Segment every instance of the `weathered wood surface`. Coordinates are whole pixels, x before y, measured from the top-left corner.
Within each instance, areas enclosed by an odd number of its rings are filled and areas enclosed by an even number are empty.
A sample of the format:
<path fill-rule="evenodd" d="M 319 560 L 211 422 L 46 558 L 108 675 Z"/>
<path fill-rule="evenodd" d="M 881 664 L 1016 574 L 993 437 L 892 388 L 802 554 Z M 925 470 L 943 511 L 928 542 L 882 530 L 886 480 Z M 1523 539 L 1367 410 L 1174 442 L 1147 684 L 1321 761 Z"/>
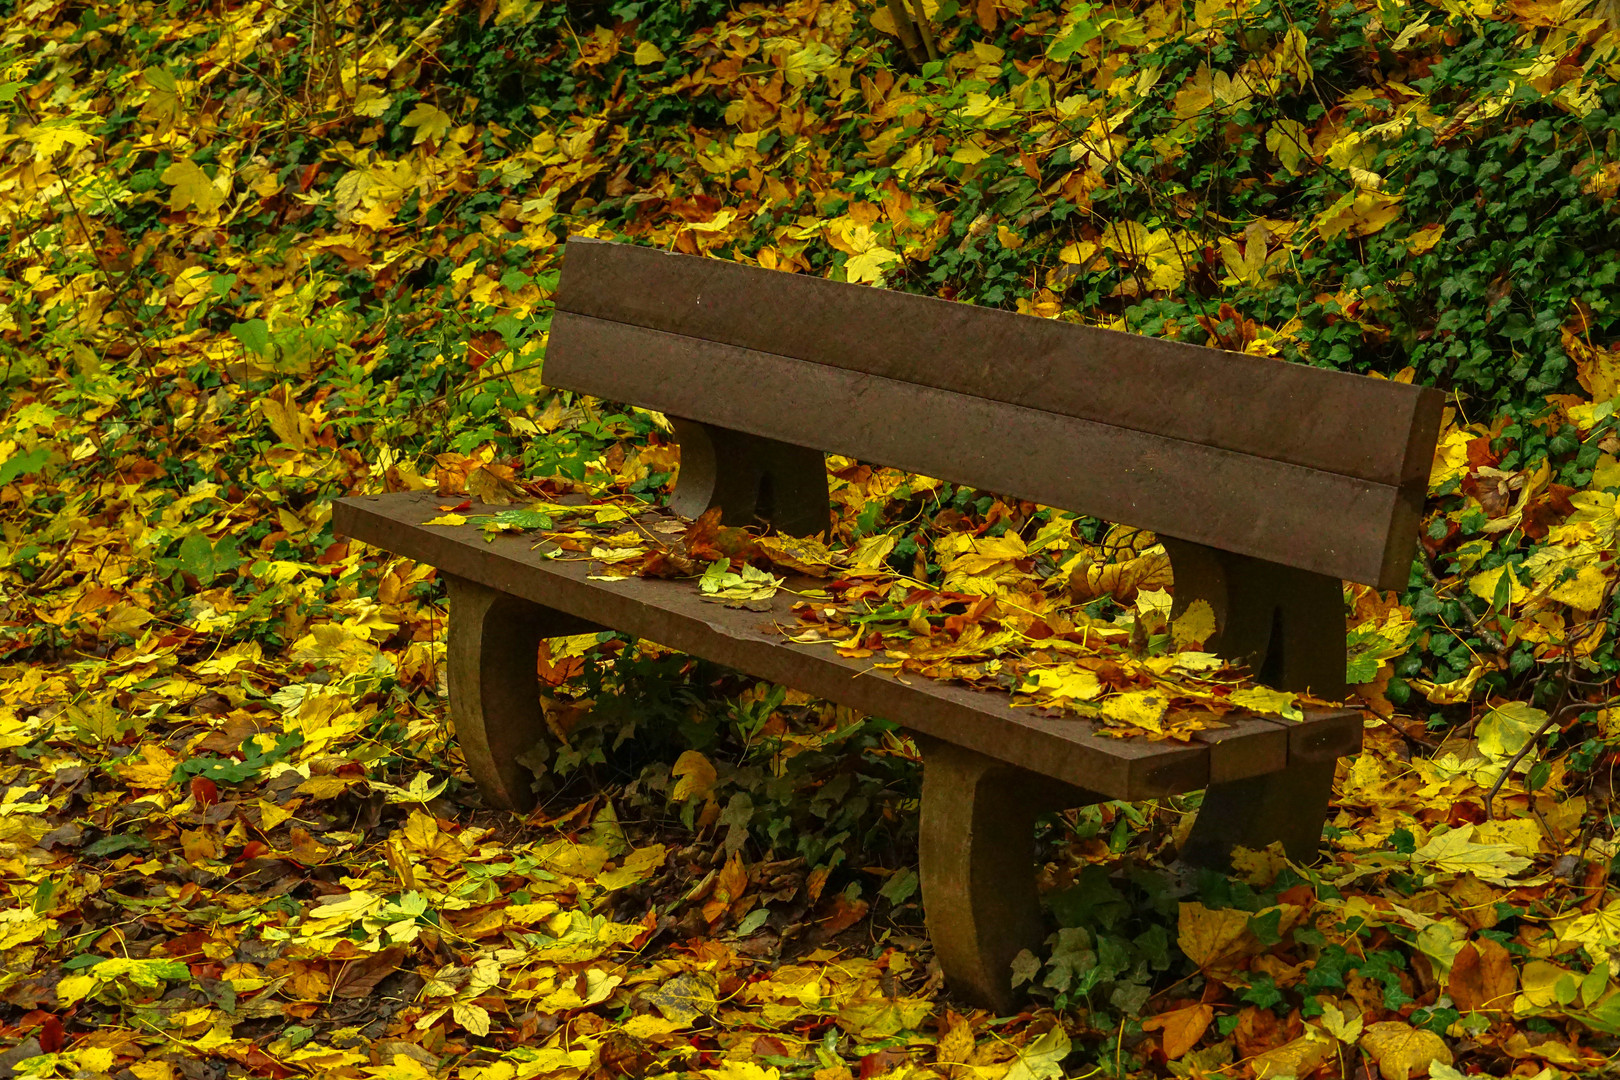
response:
<path fill-rule="evenodd" d="M 546 382 L 747 433 L 840 453 L 1146 528 L 1168 535 L 1333 576 L 1393 588 L 1405 585 L 1443 398 L 1431 389 L 911 295 L 626 245 L 575 239 L 568 244 L 548 350 Z"/>
<path fill-rule="evenodd" d="M 485 537 L 472 525 L 423 527 L 422 523 L 440 515 L 440 498 L 429 492 L 343 498 L 333 505 L 336 532 L 440 568 L 454 578 L 726 665 L 879 716 L 996 759 L 1114 799 L 1142 800 L 1280 770 L 1312 743 L 1346 754 L 1360 747 L 1360 713 L 1341 709 L 1312 714 L 1303 725 L 1257 716 L 1227 716 L 1228 728 L 1205 732 L 1192 745 L 1106 737 L 1088 720 L 1042 716 L 1033 709 L 1012 706 L 1009 696 L 911 675 L 894 676 L 865 660 L 842 657 L 828 644 L 794 644 L 775 629 L 794 626 L 790 594 L 778 594 L 772 612 L 758 613 L 701 601 L 693 583 L 636 578 L 591 581 L 596 563 L 547 558 L 522 536 Z M 499 508 L 474 506 L 468 513 L 489 513 Z"/>

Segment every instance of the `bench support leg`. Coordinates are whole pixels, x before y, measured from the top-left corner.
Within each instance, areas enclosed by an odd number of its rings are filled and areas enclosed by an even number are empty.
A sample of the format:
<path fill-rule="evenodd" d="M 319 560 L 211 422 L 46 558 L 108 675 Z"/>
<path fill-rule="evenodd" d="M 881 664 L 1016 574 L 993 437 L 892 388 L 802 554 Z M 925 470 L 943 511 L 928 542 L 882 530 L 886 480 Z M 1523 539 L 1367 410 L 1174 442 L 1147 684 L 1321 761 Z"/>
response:
<path fill-rule="evenodd" d="M 447 660 L 450 713 L 464 758 L 487 804 L 524 813 L 533 806 L 532 774 L 515 760 L 547 735 L 539 700 L 537 665 L 539 642 L 544 638 L 587 632 L 599 628 L 575 617 L 459 577 L 447 575 L 450 608 Z"/>
<path fill-rule="evenodd" d="M 1329 577 L 1183 541 L 1163 538 L 1175 576 L 1175 616 L 1196 599 L 1206 600 L 1215 612 L 1217 632 L 1205 647 L 1222 656 L 1247 662 L 1259 682 L 1279 689 L 1306 691 L 1332 700 L 1345 695 L 1345 624 L 1341 581 Z M 1291 761 L 1283 772 L 1210 786 L 1181 856 L 1192 864 L 1227 869 L 1234 845 L 1258 849 L 1280 840 L 1290 859 L 1309 862 L 1317 856 L 1329 803 L 1335 761 Z"/>
<path fill-rule="evenodd" d="M 1006 1016 L 1015 1010 L 1020 996 L 1011 986 L 1011 963 L 1022 949 L 1039 954 L 1047 934 L 1037 895 L 1033 835 L 1035 819 L 1042 811 L 1094 803 L 1099 797 L 946 742 L 918 739 L 924 750 L 920 846 L 921 886 L 929 934 L 950 991 L 961 998 Z"/>
<path fill-rule="evenodd" d="M 826 532 L 830 524 L 829 497 L 824 453 L 820 451 L 694 421 L 670 417 L 681 451 L 681 465 L 670 506 L 681 517 L 696 518 L 715 506 L 722 509 L 721 523 L 728 526 L 751 527 L 766 524 L 781 533 L 794 536 L 811 536 Z"/>

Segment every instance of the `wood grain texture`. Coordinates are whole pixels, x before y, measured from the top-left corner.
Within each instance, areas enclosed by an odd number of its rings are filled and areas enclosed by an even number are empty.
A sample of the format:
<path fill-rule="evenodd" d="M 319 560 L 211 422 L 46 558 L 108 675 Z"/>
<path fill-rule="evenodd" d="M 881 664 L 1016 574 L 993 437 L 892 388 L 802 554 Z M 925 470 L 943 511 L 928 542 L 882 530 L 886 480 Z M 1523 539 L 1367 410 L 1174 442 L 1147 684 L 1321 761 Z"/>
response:
<path fill-rule="evenodd" d="M 1394 486 L 1422 482 L 1428 474 L 1444 396 L 1432 389 L 966 304 L 622 244 L 571 237 L 567 245 L 557 300 L 558 310 L 837 367 L 845 370 L 1084 419 Z M 565 388 L 576 369 L 571 357 L 551 348 L 546 379 Z"/>
<path fill-rule="evenodd" d="M 549 383 L 738 431 L 842 454 L 1148 529 L 1171 536 L 1331 576 L 1392 588 L 1405 584 L 1422 504 L 1411 490 L 1161 435 L 646 328 L 559 311 L 551 327 L 546 378 Z"/>
<path fill-rule="evenodd" d="M 879 716 L 1005 762 L 1113 798 L 1137 800 L 1201 788 L 1211 782 L 1264 774 L 1287 766 L 1294 732 L 1335 721 L 1344 711 L 1323 714 L 1300 726 L 1260 717 L 1227 716 L 1228 728 L 1206 732 L 1191 745 L 1107 737 L 1087 720 L 1044 716 L 1030 708 L 1012 706 L 1010 696 L 910 675 L 897 676 L 871 666 L 871 660 L 840 657 L 830 645 L 800 644 L 783 639 L 776 626 L 794 626 L 790 595 L 780 594 L 772 612 L 756 613 L 701 601 L 691 582 L 629 578 L 610 581 L 591 580 L 592 562 L 549 559 L 524 537 L 507 535 L 488 540 L 473 525 L 424 527 L 421 523 L 439 515 L 438 498 L 430 492 L 344 498 L 333 504 L 336 532 L 432 565 L 457 578 L 747 672 Z M 468 513 L 490 512 L 494 507 L 476 507 Z"/>

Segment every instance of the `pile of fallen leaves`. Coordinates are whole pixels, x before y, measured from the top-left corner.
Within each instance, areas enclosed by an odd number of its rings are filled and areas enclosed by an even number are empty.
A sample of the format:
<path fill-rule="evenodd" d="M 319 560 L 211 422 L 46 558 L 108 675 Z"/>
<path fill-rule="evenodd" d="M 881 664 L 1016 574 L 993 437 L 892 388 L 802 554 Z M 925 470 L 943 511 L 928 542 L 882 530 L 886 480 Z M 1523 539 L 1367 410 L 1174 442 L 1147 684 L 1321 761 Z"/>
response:
<path fill-rule="evenodd" d="M 1061 1074 L 1553 1076 L 1602 1070 L 1620 1032 L 1620 892 L 1612 886 L 1618 353 L 1615 349 L 1617 51 L 1611 4 L 1024 3 L 566 3 L 83 5 L 18 0 L 0 27 L 0 208 L 8 225 L 0 296 L 0 849 L 9 903 L 0 909 L 0 1070 L 27 1076 L 705 1077 L 709 1080 L 1053 1080 Z M 931 965 L 910 851 L 917 753 L 891 726 L 616 638 L 554 641 L 539 659 L 554 734 L 541 809 L 525 821 L 485 810 L 465 780 L 442 694 L 444 595 L 431 570 L 333 539 L 328 506 L 342 493 L 429 487 L 508 505 L 506 520 L 614 573 L 641 570 L 678 536 L 632 526 L 667 493 L 679 460 L 658 417 L 545 390 L 542 363 L 562 236 L 589 233 L 1454 387 L 1411 584 L 1401 595 L 1346 591 L 1350 681 L 1368 708 L 1367 750 L 1341 766 L 1324 860 L 1303 868 L 1254 852 L 1226 879 L 1167 870 L 1197 797 L 1074 811 L 1043 833 L 1044 884 L 1058 931 L 1015 975 L 1034 988 L 1031 1013 L 1004 1019 L 954 1009 Z M 1096 716 L 1125 733 L 1173 737 L 1178 705 L 1259 693 L 1240 673 L 1201 660 L 1199 617 L 1169 621 L 1170 568 L 1152 536 L 856 462 L 833 461 L 835 528 L 818 548 L 747 535 L 673 570 L 724 603 L 811 578 L 796 634 L 935 676 L 1007 684 L 1033 706 Z"/>

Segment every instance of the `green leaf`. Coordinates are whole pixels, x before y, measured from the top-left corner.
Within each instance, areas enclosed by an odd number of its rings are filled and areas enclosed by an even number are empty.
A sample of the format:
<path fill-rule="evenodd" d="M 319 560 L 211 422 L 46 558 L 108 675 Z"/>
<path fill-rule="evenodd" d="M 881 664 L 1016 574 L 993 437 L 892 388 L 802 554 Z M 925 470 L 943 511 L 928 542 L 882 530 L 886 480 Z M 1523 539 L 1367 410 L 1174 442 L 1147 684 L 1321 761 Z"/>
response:
<path fill-rule="evenodd" d="M 879 895 L 895 906 L 902 904 L 918 891 L 919 881 L 917 873 L 909 868 L 893 873 L 879 891 Z"/>
<path fill-rule="evenodd" d="M 267 359 L 271 356 L 271 339 L 268 325 L 265 320 L 256 318 L 240 323 L 232 323 L 228 330 L 248 351 Z"/>
<path fill-rule="evenodd" d="M 1075 6 L 1070 13 L 1069 17 L 1074 20 L 1073 24 L 1049 45 L 1046 52 L 1047 58 L 1059 63 L 1065 63 L 1081 48 L 1089 41 L 1099 36 L 1100 28 L 1086 17 L 1091 13 L 1091 5 L 1081 2 Z"/>
<path fill-rule="evenodd" d="M 43 447 L 38 447 L 32 450 L 12 456 L 4 464 L 0 464 L 0 485 L 12 482 L 22 476 L 40 474 L 49 459 L 49 451 Z"/>
<path fill-rule="evenodd" d="M 196 577 L 201 584 L 206 586 L 212 583 L 216 573 L 213 548 L 209 540 L 199 533 L 192 533 L 182 541 L 179 551 L 179 560 L 181 568 Z"/>

